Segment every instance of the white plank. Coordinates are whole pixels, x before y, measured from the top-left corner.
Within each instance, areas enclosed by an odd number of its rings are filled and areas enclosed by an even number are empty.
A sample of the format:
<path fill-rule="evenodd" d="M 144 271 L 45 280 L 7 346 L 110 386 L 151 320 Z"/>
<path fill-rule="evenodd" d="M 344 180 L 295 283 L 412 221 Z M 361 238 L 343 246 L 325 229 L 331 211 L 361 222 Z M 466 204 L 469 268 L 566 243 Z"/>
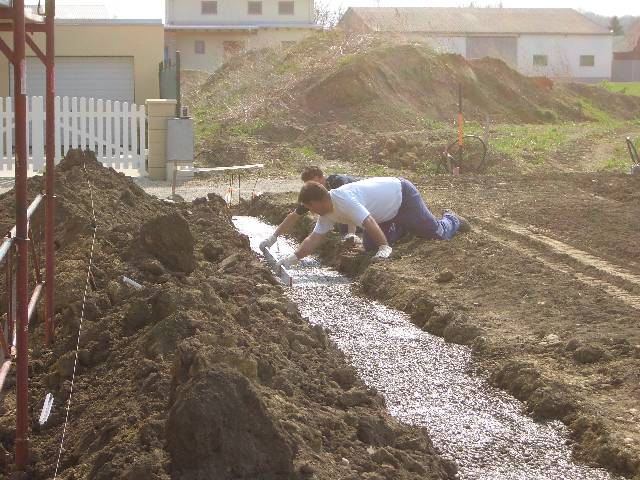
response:
<path fill-rule="evenodd" d="M 6 148 L 5 120 L 5 113 L 4 98 L 0 98 L 0 171 L 4 171 L 6 166 L 7 159 Z"/>
<path fill-rule="evenodd" d="M 147 154 L 146 145 L 147 147 L 146 132 L 146 108 L 143 104 L 140 107 L 138 119 L 139 125 L 139 151 L 138 156 L 139 162 L 139 174 L 143 176 L 147 176 L 146 162 Z"/>
<path fill-rule="evenodd" d="M 88 118 L 87 113 L 87 101 L 85 97 L 79 98 L 79 141 L 79 147 L 83 150 L 87 150 L 87 134 L 88 130 L 87 121 Z"/>
<path fill-rule="evenodd" d="M 61 118 L 63 137 L 62 148 L 63 146 L 62 154 L 63 158 L 66 155 L 70 148 L 70 122 L 69 101 L 69 97 L 62 97 L 62 107 Z"/>
<path fill-rule="evenodd" d="M 90 98 L 88 104 L 88 110 L 87 114 L 88 120 L 88 147 L 91 151 L 96 152 L 95 124 L 96 120 L 95 102 L 95 98 Z"/>
<path fill-rule="evenodd" d="M 98 99 L 96 103 L 96 117 L 97 123 L 96 127 L 97 147 L 97 157 L 101 162 L 104 157 L 105 153 L 104 130 L 104 103 L 102 99 Z"/>
<path fill-rule="evenodd" d="M 138 151 L 139 141 L 138 143 L 139 121 L 139 114 L 137 106 L 134 102 L 131 106 L 131 117 L 130 121 L 131 129 L 130 139 L 131 137 L 130 153 L 132 166 L 130 167 L 133 169 L 140 169 L 140 164 Z"/>
<path fill-rule="evenodd" d="M 43 97 L 32 97 L 31 102 L 31 153 L 33 168 L 34 171 L 39 172 L 43 171 L 45 163 L 44 148 L 44 104 Z"/>
<path fill-rule="evenodd" d="M 74 149 L 78 147 L 78 97 L 72 97 L 71 102 L 71 145 Z"/>
<path fill-rule="evenodd" d="M 13 141 L 14 135 L 13 102 L 11 97 L 6 97 L 5 114 L 6 128 L 7 162 L 7 166 L 9 171 L 13 171 L 15 166 L 14 159 L 14 154 Z"/>
<path fill-rule="evenodd" d="M 119 101 L 115 101 L 113 105 L 114 128 L 113 133 L 113 143 L 115 155 L 115 159 L 113 167 L 117 170 L 122 169 L 121 158 L 122 151 L 121 148 L 121 122 L 122 118 L 121 109 L 121 105 Z"/>
<path fill-rule="evenodd" d="M 124 102 L 122 105 L 122 142 L 123 164 L 123 169 L 128 169 L 132 168 L 130 156 L 129 145 L 129 140 L 131 133 L 131 128 L 129 123 L 130 119 L 130 106 L 128 102 Z"/>
<path fill-rule="evenodd" d="M 113 152 L 112 135 L 113 129 L 112 106 L 112 102 L 109 100 L 107 100 L 105 106 L 106 137 L 105 139 L 106 153 L 105 160 L 106 166 L 111 167 L 113 166 Z"/>
<path fill-rule="evenodd" d="M 26 128 L 27 150 L 27 158 L 26 160 L 27 164 L 27 168 L 29 168 L 29 162 L 31 141 L 31 130 L 30 126 L 32 118 L 31 109 L 31 98 L 27 96 L 26 99 Z"/>
<path fill-rule="evenodd" d="M 63 155 L 61 151 L 62 134 L 61 123 L 61 106 L 60 97 L 56 96 L 54 100 L 55 124 L 55 153 L 54 160 L 56 164 L 60 162 L 59 161 Z"/>

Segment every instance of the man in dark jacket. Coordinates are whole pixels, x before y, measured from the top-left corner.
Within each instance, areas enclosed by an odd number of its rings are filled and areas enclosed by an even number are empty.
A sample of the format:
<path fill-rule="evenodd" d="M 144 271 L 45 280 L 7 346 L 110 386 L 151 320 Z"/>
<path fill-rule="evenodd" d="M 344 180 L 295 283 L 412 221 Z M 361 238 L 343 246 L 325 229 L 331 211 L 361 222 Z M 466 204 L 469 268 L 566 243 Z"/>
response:
<path fill-rule="evenodd" d="M 321 184 L 328 190 L 336 189 L 346 184 L 356 182 L 361 179 L 349 175 L 333 174 L 325 177 L 323 172 L 318 166 L 311 166 L 304 169 L 301 174 L 301 178 L 304 183 L 311 181 Z M 299 204 L 294 211 L 288 214 L 282 222 L 277 228 L 272 236 L 265 240 L 260 245 L 260 249 L 269 248 L 275 244 L 279 236 L 290 233 L 300 219 L 309 212 L 308 208 L 301 204 Z M 342 233 L 345 233 L 345 240 L 358 241 L 355 225 L 348 225 L 342 228 Z"/>

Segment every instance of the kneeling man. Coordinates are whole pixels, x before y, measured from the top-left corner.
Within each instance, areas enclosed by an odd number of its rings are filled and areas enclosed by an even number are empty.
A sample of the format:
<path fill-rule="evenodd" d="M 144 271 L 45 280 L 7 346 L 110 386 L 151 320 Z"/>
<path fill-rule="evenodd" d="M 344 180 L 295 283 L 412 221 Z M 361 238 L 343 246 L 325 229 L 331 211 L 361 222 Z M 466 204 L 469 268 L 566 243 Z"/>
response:
<path fill-rule="evenodd" d="M 378 177 L 347 184 L 339 188 L 329 191 L 322 185 L 312 181 L 306 182 L 299 194 L 299 202 L 319 216 L 314 230 L 302 243 L 296 252 L 280 261 L 280 265 L 287 268 L 316 250 L 336 223 L 357 225 L 362 227 L 364 231 L 363 243 L 366 250 L 375 251 L 374 260 L 388 259 L 392 251 L 391 245 L 409 232 L 426 239 L 449 240 L 459 231 L 470 231 L 470 226 L 464 218 L 448 210 L 441 219 L 436 218 L 428 209 L 415 186 L 406 179 L 393 177 Z"/>

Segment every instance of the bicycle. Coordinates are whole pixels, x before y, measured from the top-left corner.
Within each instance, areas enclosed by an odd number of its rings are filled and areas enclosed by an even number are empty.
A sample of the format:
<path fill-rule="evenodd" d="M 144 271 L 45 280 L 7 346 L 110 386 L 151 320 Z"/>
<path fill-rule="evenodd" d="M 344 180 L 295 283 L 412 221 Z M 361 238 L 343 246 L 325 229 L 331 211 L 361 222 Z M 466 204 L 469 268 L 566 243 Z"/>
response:
<path fill-rule="evenodd" d="M 640 162 L 637 150 L 634 143 L 629 136 L 626 139 L 627 146 L 631 159 L 632 164 L 630 172 L 633 175 L 640 175 Z"/>
<path fill-rule="evenodd" d="M 487 147 L 483 139 L 476 135 L 462 135 L 462 142 L 458 139 L 446 146 L 438 163 L 438 168 L 450 174 L 471 173 L 482 173 L 486 169 Z"/>

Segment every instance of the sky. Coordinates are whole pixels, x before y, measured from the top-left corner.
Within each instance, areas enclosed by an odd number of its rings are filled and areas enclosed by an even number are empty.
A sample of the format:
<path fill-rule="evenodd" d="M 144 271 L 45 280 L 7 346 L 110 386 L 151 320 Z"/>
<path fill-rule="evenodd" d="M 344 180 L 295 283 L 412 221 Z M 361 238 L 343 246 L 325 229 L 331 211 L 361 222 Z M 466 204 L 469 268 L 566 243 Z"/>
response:
<path fill-rule="evenodd" d="M 585 10 L 608 16 L 640 15 L 640 1 L 634 0 L 502 0 L 503 6 L 513 8 L 538 7 L 565 7 Z M 60 4 L 101 4 L 106 5 L 112 15 L 122 18 L 164 18 L 164 0 L 56 0 Z M 334 8 L 353 6 L 384 6 L 388 7 L 415 6 L 443 6 L 455 7 L 468 5 L 471 0 L 337 0 L 318 0 L 328 4 Z M 475 0 L 475 4 L 480 6 L 489 5 L 497 5 L 500 0 Z"/>

